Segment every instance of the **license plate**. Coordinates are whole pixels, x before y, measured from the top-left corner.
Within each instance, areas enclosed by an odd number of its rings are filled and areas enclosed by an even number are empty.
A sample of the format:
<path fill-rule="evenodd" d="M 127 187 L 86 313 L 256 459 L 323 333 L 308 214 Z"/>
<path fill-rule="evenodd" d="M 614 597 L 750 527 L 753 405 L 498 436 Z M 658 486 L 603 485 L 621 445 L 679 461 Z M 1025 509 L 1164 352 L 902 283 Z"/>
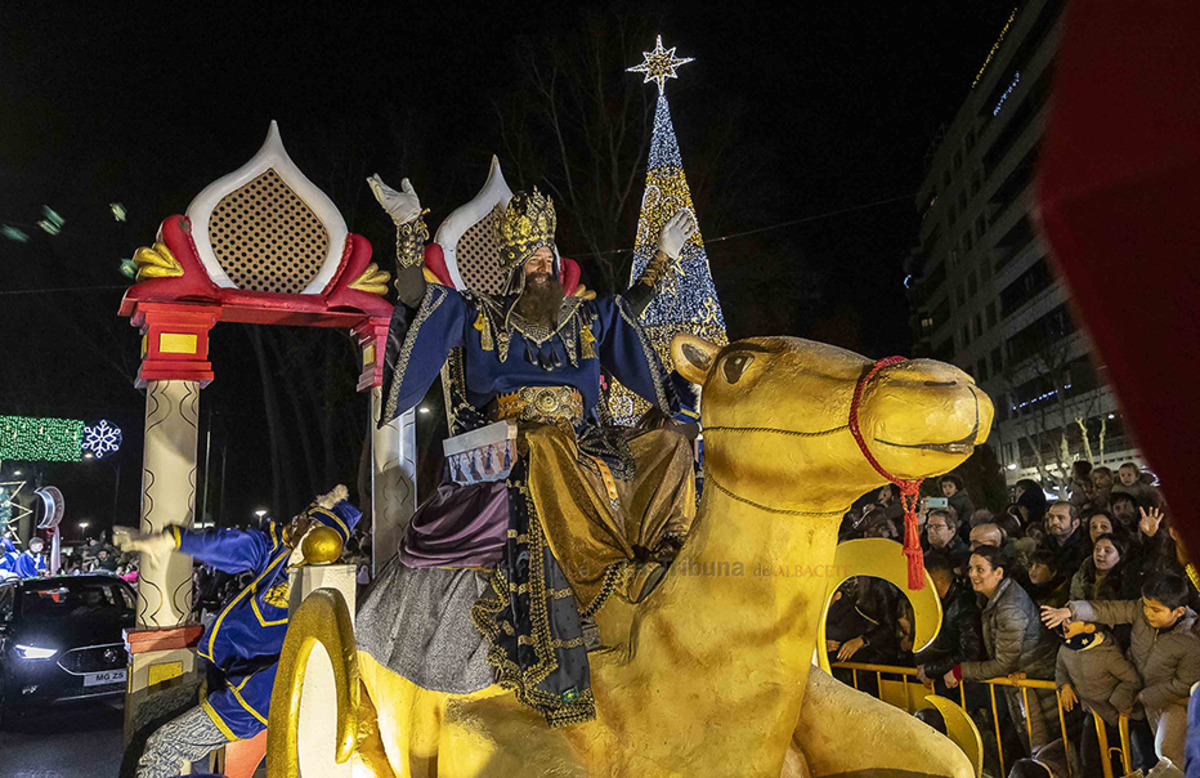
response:
<path fill-rule="evenodd" d="M 84 687 L 107 685 L 118 683 L 125 683 L 127 675 L 127 669 L 116 669 L 102 672 L 88 673 L 83 676 L 83 683 Z"/>

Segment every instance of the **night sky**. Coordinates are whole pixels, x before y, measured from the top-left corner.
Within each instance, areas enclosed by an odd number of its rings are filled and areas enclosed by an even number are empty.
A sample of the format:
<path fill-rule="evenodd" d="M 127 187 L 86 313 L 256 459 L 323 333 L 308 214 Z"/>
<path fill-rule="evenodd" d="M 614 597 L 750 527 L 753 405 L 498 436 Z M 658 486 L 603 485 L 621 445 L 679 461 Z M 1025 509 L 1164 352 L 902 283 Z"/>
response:
<path fill-rule="evenodd" d="M 69 521 L 110 522 L 118 463 L 122 487 L 115 511 L 124 523 L 136 523 L 143 395 L 131 385 L 137 368 L 138 336 L 116 312 L 125 283 L 118 262 L 152 240 L 161 219 L 183 211 L 202 187 L 251 158 L 275 118 L 292 159 L 341 207 L 351 230 L 368 236 L 383 262 L 391 263 L 392 228 L 361 179 L 376 170 L 393 185 L 409 174 L 436 224 L 482 184 L 491 154 L 499 153 L 510 183 L 534 184 L 506 158 L 501 123 L 504 107 L 526 99 L 530 88 L 518 60 L 572 50 L 587 36 L 599 36 L 623 66 L 638 64 L 657 32 L 683 56 L 695 57 L 668 86 L 675 125 L 731 338 L 781 333 L 824 340 L 876 357 L 907 352 L 911 344 L 900 264 L 918 238 L 914 199 L 932 139 L 954 114 L 1011 8 L 1011 2 L 946 0 L 923 3 L 806 3 L 769 11 L 760 4 L 621 4 L 578 11 L 567 5 L 507 5 L 485 12 L 438 3 L 351 11 L 329 5 L 193 5 L 181 12 L 164 5 L 111 4 L 81 11 L 82 4 L 9 3 L 0 30 L 0 221 L 30 234 L 26 244 L 0 238 L 0 413 L 112 419 L 125 428 L 127 447 L 114 462 L 40 466 L 35 477 L 59 485 L 66 495 Z M 219 325 L 213 336 L 211 357 L 218 378 L 201 396 L 205 414 L 217 413 L 227 473 L 226 521 L 239 521 L 270 498 L 263 397 L 248 336 L 240 325 Z M 61 235 L 48 236 L 35 226 L 45 203 L 66 219 Z M 350 429 L 365 429 L 365 402 L 336 407 Z M 564 230 L 559 249 L 580 259 L 589 286 L 589 260 Z M 631 227 L 621 250 L 631 246 L 637 202 L 613 219 Z M 654 87 L 618 70 L 612 80 L 654 95 Z M 342 336 L 329 332 L 351 375 L 353 354 Z M 800 224 L 725 240 L 719 238 L 803 218 Z M 107 206 L 124 203 L 129 220 L 119 224 Z M 338 465 L 353 480 L 355 458 Z M 560 225 L 573 217 L 560 206 Z"/>

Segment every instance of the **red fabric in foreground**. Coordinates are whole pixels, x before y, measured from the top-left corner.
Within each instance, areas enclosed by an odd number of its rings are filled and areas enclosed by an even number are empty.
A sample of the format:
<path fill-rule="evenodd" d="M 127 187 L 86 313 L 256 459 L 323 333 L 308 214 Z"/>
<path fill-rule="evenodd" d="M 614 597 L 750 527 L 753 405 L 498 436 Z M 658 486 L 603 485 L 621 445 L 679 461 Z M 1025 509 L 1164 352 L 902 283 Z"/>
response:
<path fill-rule="evenodd" d="M 1173 507 L 1172 518 L 1195 556 L 1200 552 L 1200 520 L 1193 513 L 1187 490 L 1200 471 L 1200 450 L 1195 437 L 1200 428 L 1200 364 L 1195 357 L 1200 299 L 1200 59 L 1196 50 L 1196 31 L 1200 29 L 1200 3 L 1156 0 L 1128 3 L 1078 0 L 1067 4 L 1050 119 L 1044 140 L 1037 190 L 1040 224 L 1070 288 L 1076 320 L 1089 331 L 1130 426 Z"/>

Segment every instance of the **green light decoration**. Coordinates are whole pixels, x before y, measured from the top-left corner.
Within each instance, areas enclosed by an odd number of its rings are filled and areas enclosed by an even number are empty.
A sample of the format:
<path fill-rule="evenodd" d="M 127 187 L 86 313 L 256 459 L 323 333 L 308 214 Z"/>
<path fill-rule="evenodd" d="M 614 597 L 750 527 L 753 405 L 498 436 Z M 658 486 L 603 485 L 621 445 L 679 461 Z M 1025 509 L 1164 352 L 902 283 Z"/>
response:
<path fill-rule="evenodd" d="M 65 222 L 61 215 L 46 205 L 42 205 L 42 213 L 44 218 L 38 221 L 37 224 L 42 230 L 51 235 L 59 235 Z"/>
<path fill-rule="evenodd" d="M 21 230 L 8 224 L 2 224 L 0 227 L 0 235 L 15 242 L 22 243 L 28 242 L 29 238 L 28 234 Z"/>
<path fill-rule="evenodd" d="M 16 416 L 0 416 L 0 459 L 11 459 L 23 461 L 47 461 L 70 462 L 80 461 L 82 454 L 82 440 L 84 425 L 83 420 Z"/>

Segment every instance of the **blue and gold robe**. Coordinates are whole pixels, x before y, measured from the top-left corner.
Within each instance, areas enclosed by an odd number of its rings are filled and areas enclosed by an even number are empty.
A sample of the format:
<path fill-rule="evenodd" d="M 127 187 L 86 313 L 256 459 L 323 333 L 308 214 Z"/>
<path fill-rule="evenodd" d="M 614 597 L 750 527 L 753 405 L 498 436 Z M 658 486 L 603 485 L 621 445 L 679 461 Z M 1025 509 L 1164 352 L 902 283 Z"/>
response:
<path fill-rule="evenodd" d="M 497 395 L 532 386 L 572 386 L 583 395 L 585 413 L 591 421 L 598 421 L 601 368 L 669 416 L 678 410 L 679 398 L 658 357 L 627 303 L 619 295 L 587 301 L 577 297 L 565 297 L 555 328 L 527 322 L 514 310 L 516 298 L 461 292 L 431 283 L 415 315 L 403 305 L 397 305 L 389 332 L 385 373 L 385 408 L 380 423 L 386 423 L 420 403 L 454 348 L 463 348 L 466 401 L 476 409 L 484 409 Z"/>
<path fill-rule="evenodd" d="M 266 529 L 228 529 L 196 531 L 176 526 L 170 527 L 179 551 L 228 574 L 252 573 L 255 577 L 250 584 L 223 606 L 215 622 L 202 636 L 196 651 L 210 663 L 215 672 L 209 674 L 209 692 L 201 706 L 224 735 L 232 740 L 252 737 L 266 727 L 271 691 L 288 624 L 289 558 L 293 550 L 284 543 L 283 528 L 272 521 Z M 310 511 L 318 510 L 345 540 L 360 515 L 356 508 L 344 499 L 329 510 L 311 507 Z M 342 534 L 338 524 L 347 529 Z"/>
<path fill-rule="evenodd" d="M 420 402 L 445 364 L 448 368 L 451 426 L 453 435 L 509 415 L 493 401 L 524 388 L 569 387 L 582 396 L 582 416 L 568 424 L 518 418 L 518 456 L 507 479 L 507 538 L 499 564 L 472 610 L 472 621 L 493 647 L 486 655 L 499 683 L 514 690 L 518 699 L 543 713 L 551 726 L 585 721 L 595 716 L 581 616 L 593 613 L 622 582 L 630 580 L 637 546 L 661 553 L 686 530 L 695 514 L 690 444 L 676 432 L 658 429 L 635 441 L 633 431 L 611 426 L 600 390 L 603 369 L 668 417 L 677 413 L 686 382 L 668 376 L 627 301 L 619 296 L 590 300 L 566 296 L 553 326 L 527 321 L 515 310 L 517 296 L 493 297 L 429 284 L 416 312 L 398 304 L 392 319 L 385 358 L 383 425 Z M 436 533 L 439 497 L 424 504 L 412 523 Z M 571 564 L 569 576 L 555 554 L 559 548 L 572 563 L 577 549 L 599 567 Z M 654 507 L 654 515 L 625 518 L 625 503 Z M 380 583 L 404 591 L 399 572 Z M 631 441 L 643 452 L 657 452 L 636 458 Z"/>

